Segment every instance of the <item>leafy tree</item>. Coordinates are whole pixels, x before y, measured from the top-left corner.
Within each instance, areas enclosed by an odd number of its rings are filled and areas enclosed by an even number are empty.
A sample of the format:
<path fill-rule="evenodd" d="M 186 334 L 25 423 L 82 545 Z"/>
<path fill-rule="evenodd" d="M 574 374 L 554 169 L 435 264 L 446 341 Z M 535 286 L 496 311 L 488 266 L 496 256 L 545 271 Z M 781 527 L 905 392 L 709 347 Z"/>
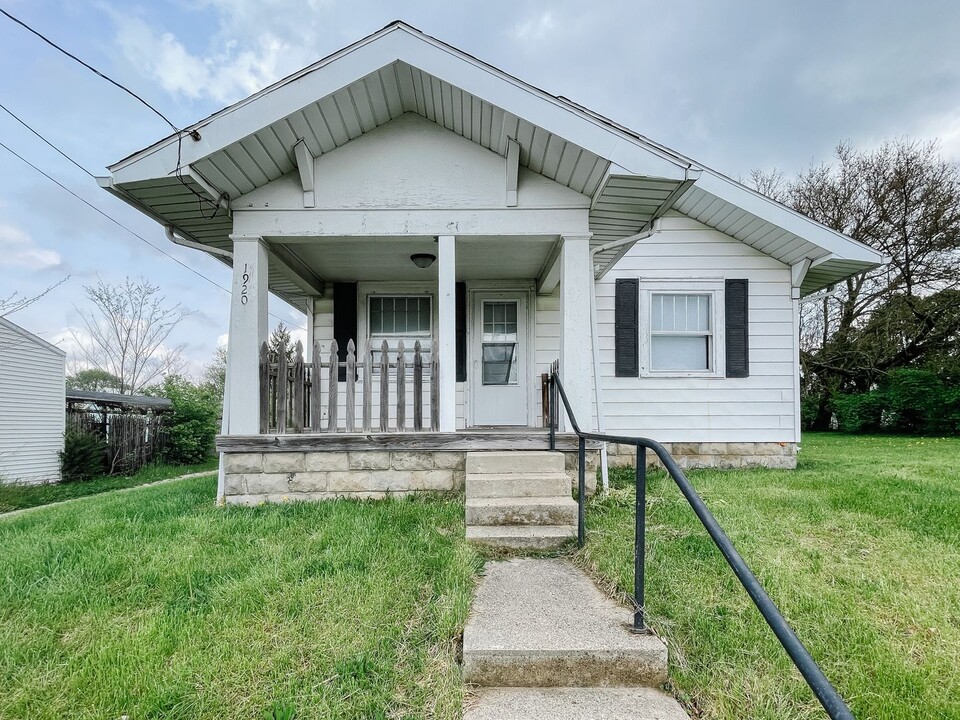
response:
<path fill-rule="evenodd" d="M 158 288 L 142 278 L 138 283 L 128 278 L 122 283 L 114 286 L 99 280 L 96 286 L 83 286 L 92 307 L 89 311 L 77 309 L 82 317 L 85 333 L 72 333 L 86 362 L 121 379 L 121 393 L 134 394 L 166 375 L 177 375 L 186 366 L 182 356 L 183 346 L 167 346 L 166 342 L 179 323 L 191 313 L 182 307 L 180 303 L 169 304 Z"/>
<path fill-rule="evenodd" d="M 268 351 L 278 355 L 282 346 L 286 348 L 286 357 L 289 364 L 293 363 L 295 359 L 295 346 L 290 331 L 281 320 L 272 332 L 268 341 Z"/>
<path fill-rule="evenodd" d="M 960 167 L 941 158 L 937 144 L 894 139 L 871 151 L 856 151 L 848 143 L 838 146 L 834 162 L 813 167 L 788 181 L 781 172 L 753 172 L 753 183 L 758 189 L 831 228 L 885 253 L 890 259 L 889 264 L 845 280 L 830 295 L 803 305 L 801 321 L 801 356 L 805 397 L 804 416 L 814 428 L 827 428 L 833 411 L 833 399 L 839 394 L 869 391 L 894 368 L 925 365 L 933 356 L 955 357 L 960 315 L 956 311 L 956 292 L 960 287 Z"/>
<path fill-rule="evenodd" d="M 167 425 L 170 436 L 170 443 L 166 457 L 169 462 L 179 464 L 189 464 L 201 462 L 213 452 L 215 437 L 219 430 L 220 401 L 215 394 L 208 386 L 194 384 L 184 377 L 176 375 L 169 375 L 158 385 L 147 389 L 149 394 L 165 397 L 173 402 L 173 412 Z"/>
<path fill-rule="evenodd" d="M 213 357 L 210 363 L 204 367 L 202 378 L 203 384 L 222 402 L 225 391 L 225 386 L 227 359 L 227 347 L 221 346 L 214 351 Z"/>
<path fill-rule="evenodd" d="M 91 368 L 78 371 L 66 377 L 66 387 L 70 389 L 100 392 L 107 392 L 120 393 L 122 385 L 120 378 L 104 370 L 96 368 Z"/>

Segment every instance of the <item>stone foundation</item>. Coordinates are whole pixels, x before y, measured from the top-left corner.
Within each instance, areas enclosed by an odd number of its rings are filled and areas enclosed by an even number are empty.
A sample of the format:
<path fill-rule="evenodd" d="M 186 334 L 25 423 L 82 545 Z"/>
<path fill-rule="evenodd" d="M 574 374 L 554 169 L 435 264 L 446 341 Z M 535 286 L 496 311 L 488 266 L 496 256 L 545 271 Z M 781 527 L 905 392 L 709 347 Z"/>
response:
<path fill-rule="evenodd" d="M 373 450 L 367 451 L 247 452 L 225 452 L 223 458 L 225 481 L 225 496 L 227 504 L 252 505 L 268 502 L 312 501 L 337 498 L 367 499 L 406 495 L 419 492 L 462 491 L 465 483 L 465 451 L 400 451 Z M 586 478 L 589 493 L 595 489 L 598 452 L 588 450 Z M 577 481 L 577 452 L 564 452 L 566 472 L 574 487 Z"/>
<path fill-rule="evenodd" d="M 760 442 L 702 443 L 663 443 L 682 469 L 714 468 L 727 469 L 752 468 L 795 469 L 797 461 L 797 447 L 795 443 Z M 621 466 L 636 467 L 636 450 L 634 446 L 627 445 L 609 444 L 608 449 L 608 464 L 612 467 Z M 647 463 L 649 467 L 662 466 L 654 452 L 647 450 Z"/>

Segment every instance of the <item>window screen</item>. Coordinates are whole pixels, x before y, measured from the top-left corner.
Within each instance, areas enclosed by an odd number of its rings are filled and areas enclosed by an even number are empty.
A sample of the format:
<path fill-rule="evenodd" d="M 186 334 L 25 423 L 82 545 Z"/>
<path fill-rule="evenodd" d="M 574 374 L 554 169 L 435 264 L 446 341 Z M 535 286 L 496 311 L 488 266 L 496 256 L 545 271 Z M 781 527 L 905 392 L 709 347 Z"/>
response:
<path fill-rule="evenodd" d="M 707 294 L 652 294 L 651 299 L 651 365 L 653 370 L 705 371 L 711 369 L 711 296 Z"/>

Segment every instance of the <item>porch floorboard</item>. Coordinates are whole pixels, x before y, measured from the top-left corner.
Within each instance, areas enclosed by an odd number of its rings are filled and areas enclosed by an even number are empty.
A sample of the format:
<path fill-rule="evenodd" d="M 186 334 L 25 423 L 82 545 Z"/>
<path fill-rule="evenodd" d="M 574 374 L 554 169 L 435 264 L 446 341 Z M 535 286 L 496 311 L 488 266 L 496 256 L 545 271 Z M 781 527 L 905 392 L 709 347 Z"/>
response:
<path fill-rule="evenodd" d="M 317 451 L 332 452 L 381 450 L 406 451 L 438 451 L 461 452 L 470 451 L 549 450 L 549 433 L 543 428 L 519 428 L 511 430 L 501 428 L 479 429 L 453 432 L 327 433 L 307 434 L 223 435 L 217 437 L 216 446 L 218 452 L 302 452 Z M 560 451 L 576 451 L 578 446 L 578 437 L 572 433 L 556 433 L 556 449 Z M 587 442 L 587 449 L 598 449 L 599 443 Z"/>

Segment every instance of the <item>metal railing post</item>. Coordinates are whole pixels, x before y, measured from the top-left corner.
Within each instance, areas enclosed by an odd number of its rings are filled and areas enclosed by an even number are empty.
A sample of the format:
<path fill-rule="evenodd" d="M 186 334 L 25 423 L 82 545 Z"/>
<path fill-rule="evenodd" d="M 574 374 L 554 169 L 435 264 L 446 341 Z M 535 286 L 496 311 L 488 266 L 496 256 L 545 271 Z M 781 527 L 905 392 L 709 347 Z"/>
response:
<path fill-rule="evenodd" d="M 585 496 L 586 492 L 585 481 L 585 439 L 581 436 L 578 443 L 578 547 L 583 548 L 585 540 Z"/>
<path fill-rule="evenodd" d="M 556 376 L 551 372 L 549 392 L 549 447 L 551 451 L 556 451 L 556 438 L 557 412 L 557 399 Z"/>
<path fill-rule="evenodd" d="M 635 606 L 633 632 L 648 632 L 645 620 L 645 511 L 646 485 L 646 448 L 638 444 L 636 448 L 635 493 L 635 563 L 634 594 Z"/>

